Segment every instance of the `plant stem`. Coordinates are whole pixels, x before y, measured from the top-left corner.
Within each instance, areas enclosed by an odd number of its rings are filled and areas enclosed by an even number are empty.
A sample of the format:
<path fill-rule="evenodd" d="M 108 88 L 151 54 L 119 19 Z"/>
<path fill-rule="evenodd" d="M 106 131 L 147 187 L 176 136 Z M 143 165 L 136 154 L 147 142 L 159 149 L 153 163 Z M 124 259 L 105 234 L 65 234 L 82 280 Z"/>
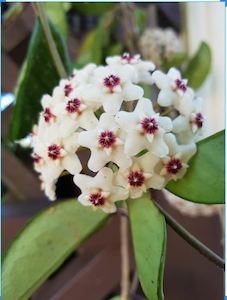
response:
<path fill-rule="evenodd" d="M 129 293 L 131 297 L 133 297 L 137 290 L 139 282 L 136 270 L 134 273 L 134 274 L 131 284 L 130 291 Z"/>
<path fill-rule="evenodd" d="M 129 286 L 129 260 L 128 231 L 128 219 L 127 217 L 126 219 L 124 215 L 121 215 L 120 221 L 120 225 L 121 245 L 121 300 L 128 300 Z M 126 205 L 125 204 L 124 207 L 127 211 Z"/>
<path fill-rule="evenodd" d="M 156 202 L 155 203 L 156 205 L 164 216 L 168 225 L 179 235 L 189 244 L 194 248 L 201 254 L 220 268 L 225 269 L 225 263 L 223 259 L 205 245 L 189 232 L 181 225 L 168 213 Z M 153 192 L 152 195 L 157 195 L 156 199 L 162 198 L 164 199 L 165 197 L 163 193 L 164 192 L 159 191 L 158 193 L 157 190 L 154 194 Z"/>
<path fill-rule="evenodd" d="M 49 25 L 48 21 L 43 9 L 43 4 L 38 2 L 33 2 L 32 5 L 36 15 L 40 18 L 41 25 L 45 36 L 47 41 L 47 44 L 49 49 L 55 65 L 60 78 L 66 78 L 67 76 L 64 66 L 62 62 L 54 41 Z"/>

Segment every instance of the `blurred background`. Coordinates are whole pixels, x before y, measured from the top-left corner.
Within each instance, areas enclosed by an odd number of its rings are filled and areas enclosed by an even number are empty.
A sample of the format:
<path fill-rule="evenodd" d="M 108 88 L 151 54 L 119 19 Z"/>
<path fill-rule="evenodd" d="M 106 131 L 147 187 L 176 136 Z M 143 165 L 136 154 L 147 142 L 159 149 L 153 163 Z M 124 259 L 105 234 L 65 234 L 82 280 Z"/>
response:
<path fill-rule="evenodd" d="M 127 50 L 133 52 L 139 50 L 145 59 L 154 61 L 156 65 L 164 71 L 174 65 L 181 69 L 184 74 L 192 76 L 191 84 L 205 100 L 204 110 L 208 121 L 205 134 L 209 135 L 224 128 L 224 4 L 212 2 L 184 3 L 165 3 L 93 3 L 45 3 L 45 12 L 62 34 L 66 42 L 71 62 L 70 68 L 82 66 L 91 61 L 101 64 L 107 55 L 120 54 Z M 31 125 L 35 123 L 39 108 L 25 92 L 22 106 L 15 105 L 15 89 L 28 49 L 34 26 L 35 16 L 30 3 L 3 3 L 2 8 L 2 80 L 1 99 L 2 121 L 2 153 L 3 157 L 2 170 L 2 212 L 3 216 L 2 229 L 2 248 L 3 254 L 13 238 L 30 218 L 44 207 L 50 205 L 41 190 L 37 174 L 33 170 L 29 151 L 15 145 L 14 140 L 24 137 L 31 129 Z M 119 227 L 118 216 L 113 216 L 107 226 L 99 231 L 62 265 L 34 295 L 31 299 L 60 299 L 103 300 L 118 294 L 120 278 Z M 223 273 L 187 244 L 168 227 L 167 253 L 166 260 L 164 286 L 165 300 L 202 300 L 206 299 L 215 300 L 223 299 Z M 174 205 L 161 201 L 162 205 L 191 232 L 219 255 L 223 256 L 222 210 L 216 207 L 210 208 L 199 205 L 184 208 L 181 212 L 175 209 Z M 65 175 L 58 183 L 58 196 L 64 198 L 71 196 L 73 187 L 71 178 Z M 135 299 L 140 299 L 143 295 L 139 287 Z M 27 118 L 27 107 L 31 107 L 30 119 Z M 131 261 L 131 270 L 133 275 L 134 263 L 132 254 Z M 29 86 L 25 88 L 29 95 Z"/>

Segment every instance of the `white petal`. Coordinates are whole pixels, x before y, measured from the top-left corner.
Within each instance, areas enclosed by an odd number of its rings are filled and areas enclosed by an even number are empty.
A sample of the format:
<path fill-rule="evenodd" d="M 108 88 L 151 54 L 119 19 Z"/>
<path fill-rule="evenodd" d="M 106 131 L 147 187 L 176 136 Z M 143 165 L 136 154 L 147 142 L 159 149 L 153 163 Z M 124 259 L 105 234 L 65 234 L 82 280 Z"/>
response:
<path fill-rule="evenodd" d="M 147 141 L 146 140 L 145 136 L 136 131 L 135 131 L 128 134 L 125 143 L 125 153 L 129 155 L 135 155 L 139 153 L 141 151 L 147 148 L 148 144 L 149 145 Z"/>
<path fill-rule="evenodd" d="M 89 110 L 86 110 L 82 112 L 78 119 L 78 121 L 80 125 L 81 128 L 88 130 L 96 128 L 98 124 L 98 121 L 93 111 Z"/>
<path fill-rule="evenodd" d="M 163 189 L 163 188 L 165 185 L 165 178 L 159 175 L 155 174 L 153 174 L 153 175 L 147 182 L 147 187 L 155 189 Z"/>
<path fill-rule="evenodd" d="M 117 201 L 122 200 L 126 200 L 128 197 L 128 190 L 127 190 L 124 188 L 115 186 L 113 190 L 112 194 L 110 198 L 110 200 L 114 202 Z"/>
<path fill-rule="evenodd" d="M 138 198 L 142 196 L 143 192 L 140 188 L 132 188 L 129 190 L 130 198 L 134 199 Z"/>
<path fill-rule="evenodd" d="M 121 169 L 127 169 L 132 163 L 132 162 L 131 158 L 124 153 L 123 147 L 121 147 L 119 146 L 118 148 L 114 150 L 114 155 L 112 156 L 112 160 L 110 161 L 112 161 L 118 165 Z"/>
<path fill-rule="evenodd" d="M 171 131 L 173 126 L 172 124 L 172 120 L 168 117 L 159 117 L 158 122 L 158 123 L 162 129 L 163 128 L 166 132 L 170 132 Z"/>
<path fill-rule="evenodd" d="M 78 138 L 79 134 L 76 132 L 75 132 L 68 137 L 63 140 L 64 149 L 68 152 L 72 152 L 75 153 L 75 152 L 78 148 L 79 147 Z"/>
<path fill-rule="evenodd" d="M 73 154 L 65 156 L 62 162 L 64 168 L 71 174 L 73 174 L 80 173 L 82 169 L 82 166 L 80 161 L 77 155 L 76 154 Z"/>
<path fill-rule="evenodd" d="M 171 90 L 161 90 L 158 96 L 158 97 L 157 101 L 159 105 L 165 107 L 170 106 L 172 105 L 174 100 L 175 100 L 176 96 Z"/>
<path fill-rule="evenodd" d="M 88 167 L 91 171 L 96 172 L 97 172 L 107 164 L 110 160 L 110 159 L 105 152 L 106 151 L 93 149 L 91 151 L 91 155 L 88 162 Z"/>
<path fill-rule="evenodd" d="M 153 173 L 153 170 L 154 168 L 160 160 L 159 158 L 152 153 L 150 152 L 148 152 L 143 155 L 137 158 L 136 160 L 142 168 L 145 173 Z"/>
<path fill-rule="evenodd" d="M 101 130 L 113 130 L 113 131 L 118 129 L 119 127 L 115 121 L 114 116 L 110 114 L 106 113 L 103 113 L 100 117 L 98 127 Z"/>
<path fill-rule="evenodd" d="M 181 115 L 178 116 L 178 117 L 173 120 L 173 129 L 172 129 L 174 133 L 178 133 L 186 130 L 190 130 L 189 121 L 187 118 Z"/>
<path fill-rule="evenodd" d="M 138 119 L 137 114 L 129 112 L 121 111 L 119 112 L 118 112 L 115 118 L 116 122 L 120 125 L 123 130 L 127 132 L 131 131 L 135 128 L 137 123 L 138 123 Z"/>
<path fill-rule="evenodd" d="M 115 204 L 114 204 L 107 203 L 109 204 L 102 207 L 100 208 L 106 213 L 112 213 L 116 212 L 117 209 L 116 208 Z"/>
<path fill-rule="evenodd" d="M 105 95 L 101 97 L 103 97 L 102 104 L 103 102 L 103 107 L 105 111 L 106 112 L 112 114 L 116 114 L 120 109 L 123 101 L 123 97 L 122 93 L 113 93 L 111 94 L 105 94 Z"/>
<path fill-rule="evenodd" d="M 169 151 L 169 156 L 171 156 L 175 154 L 177 152 L 178 146 L 175 135 L 171 133 L 166 134 L 164 135 L 164 139 L 167 145 L 168 145 Z"/>
<path fill-rule="evenodd" d="M 90 206 L 93 204 L 87 199 L 86 195 L 83 195 L 83 194 L 79 196 L 78 199 L 78 200 L 82 205 L 86 206 Z"/>
<path fill-rule="evenodd" d="M 159 157 L 163 157 L 167 155 L 169 151 L 168 147 L 165 142 L 163 138 L 163 135 L 157 134 L 153 136 L 155 137 L 154 138 L 152 142 L 150 147 L 150 151 Z"/>
<path fill-rule="evenodd" d="M 128 83 L 124 85 L 123 92 L 124 101 L 128 101 L 139 100 L 137 99 L 143 98 L 142 97 L 144 93 L 143 89 L 139 86 L 135 85 L 131 83 Z"/>
<path fill-rule="evenodd" d="M 78 139 L 78 144 L 85 147 L 89 148 L 93 148 L 97 146 L 98 142 L 97 130 L 95 128 L 94 130 L 84 131 L 80 133 L 79 132 Z"/>
<path fill-rule="evenodd" d="M 169 79 L 166 74 L 163 73 L 163 72 L 156 70 L 158 71 L 153 72 L 152 77 L 153 80 L 159 89 L 168 89 L 170 85 L 170 83 Z"/>
<path fill-rule="evenodd" d="M 113 171 L 109 168 L 106 167 L 102 168 L 94 178 L 92 185 L 96 186 L 97 187 L 101 188 L 105 191 L 109 191 L 111 186 L 112 186 L 113 178 Z"/>
<path fill-rule="evenodd" d="M 155 113 L 153 109 L 153 107 L 152 103 L 149 99 L 143 98 L 139 100 L 136 106 L 135 111 L 136 112 L 139 114 L 143 113 L 147 116 L 153 116 Z"/>
<path fill-rule="evenodd" d="M 175 81 L 177 79 L 181 79 L 181 73 L 175 68 L 171 68 L 168 72 L 168 77 L 172 80 L 170 81 Z"/>
<path fill-rule="evenodd" d="M 93 179 L 93 178 L 87 175 L 81 174 L 75 174 L 73 178 L 74 183 L 79 187 L 83 194 L 84 193 L 89 193 L 89 189 L 91 185 L 91 183 Z"/>

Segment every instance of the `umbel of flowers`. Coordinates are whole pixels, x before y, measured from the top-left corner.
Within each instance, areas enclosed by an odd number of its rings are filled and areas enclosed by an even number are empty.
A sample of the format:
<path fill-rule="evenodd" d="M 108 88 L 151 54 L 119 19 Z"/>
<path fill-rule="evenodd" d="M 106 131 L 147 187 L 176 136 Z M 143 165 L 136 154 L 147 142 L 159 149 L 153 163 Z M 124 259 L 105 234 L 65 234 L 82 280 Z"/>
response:
<path fill-rule="evenodd" d="M 56 200 L 55 189 L 56 182 L 63 171 L 67 171 L 74 176 L 74 183 L 80 188 L 81 193 L 78 199 L 83 205 L 99 208 L 108 213 L 112 213 L 116 211 L 115 201 L 140 197 L 148 188 L 163 189 L 170 180 L 178 180 L 186 173 L 189 159 L 196 153 L 196 142 L 199 138 L 204 121 L 201 111 L 202 100 L 196 97 L 193 90 L 187 86 L 187 79 L 182 79 L 179 70 L 171 68 L 167 74 L 155 69 L 154 63 L 141 60 L 139 55 L 131 55 L 126 53 L 121 56 L 107 57 L 105 66 L 97 66 L 93 64 L 89 64 L 80 70 L 74 70 L 70 78 L 61 80 L 58 86 L 54 88 L 52 95 L 44 95 L 41 101 L 43 110 L 40 114 L 38 124 L 34 126 L 32 136 L 32 145 L 35 170 L 40 173 L 43 188 L 47 196 L 52 200 Z M 97 174 L 93 177 L 81 173 L 83 166 L 76 152 L 82 147 L 88 148 L 90 152 L 90 157 L 88 161 L 88 168 Z M 159 91 L 157 99 L 148 99 L 144 97 L 144 91 L 140 84 L 154 85 Z"/>

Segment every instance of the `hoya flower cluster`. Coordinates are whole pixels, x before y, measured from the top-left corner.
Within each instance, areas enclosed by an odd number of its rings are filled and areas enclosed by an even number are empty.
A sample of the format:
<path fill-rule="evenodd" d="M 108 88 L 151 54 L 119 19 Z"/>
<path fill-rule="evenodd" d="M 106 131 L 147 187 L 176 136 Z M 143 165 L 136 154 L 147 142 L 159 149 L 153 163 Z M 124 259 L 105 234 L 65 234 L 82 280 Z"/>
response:
<path fill-rule="evenodd" d="M 66 171 L 73 175 L 75 184 L 80 188 L 81 194 L 78 199 L 82 204 L 99 208 L 108 213 L 116 211 L 115 201 L 140 197 L 148 188 L 161 189 L 171 180 L 178 180 L 184 175 L 188 167 L 188 160 L 197 152 L 195 143 L 203 126 L 203 117 L 201 111 L 201 99 L 196 98 L 192 89 L 187 86 L 187 80 L 181 78 L 179 71 L 173 68 L 166 74 L 156 70 L 153 63 L 141 60 L 139 55 L 131 55 L 126 53 L 121 56 L 107 57 L 105 66 L 98 66 L 90 64 L 80 70 L 75 70 L 69 79 L 60 80 L 59 86 L 54 88 L 52 95 L 44 95 L 41 101 L 43 110 L 40 114 L 38 125 L 34 126 L 32 137 L 33 154 L 35 169 L 39 172 L 42 183 L 42 187 L 49 198 L 55 200 L 55 185 L 60 175 Z M 90 149 L 90 157 L 87 164 L 88 168 L 96 175 L 92 177 L 81 173 L 83 166 L 77 154 L 78 149 L 84 148 Z M 160 90 L 158 99 L 148 99 L 144 97 L 144 91 L 140 84 L 156 85 Z"/>
<path fill-rule="evenodd" d="M 142 35 L 139 42 L 140 46 L 140 50 L 143 55 L 146 59 L 151 60 L 159 67 L 162 65 L 163 60 L 170 60 L 174 58 L 176 54 L 183 51 L 183 47 L 180 39 L 176 32 L 170 28 L 165 29 L 157 28 L 147 29 Z"/>

